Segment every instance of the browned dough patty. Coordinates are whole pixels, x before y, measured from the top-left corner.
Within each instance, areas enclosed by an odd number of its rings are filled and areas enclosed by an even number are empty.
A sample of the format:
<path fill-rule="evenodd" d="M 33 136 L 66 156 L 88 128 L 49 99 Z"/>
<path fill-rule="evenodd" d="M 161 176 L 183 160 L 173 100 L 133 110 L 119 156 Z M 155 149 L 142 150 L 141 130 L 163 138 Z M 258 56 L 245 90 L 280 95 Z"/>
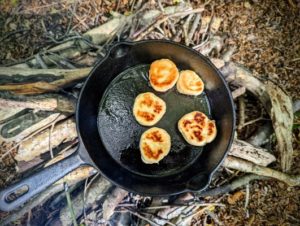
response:
<path fill-rule="evenodd" d="M 163 129 L 155 127 L 154 127 L 145 131 L 142 135 L 140 139 L 140 149 L 142 161 L 147 164 L 150 164 L 157 163 L 163 159 L 169 153 L 171 146 L 171 139 L 169 134 Z"/>
<path fill-rule="evenodd" d="M 149 75 L 149 77 L 150 83 L 153 89 L 160 92 L 164 92 L 172 88 L 176 83 L 178 79 L 179 75 L 179 74 L 178 70 L 176 66 L 171 60 L 167 59 L 162 59 L 154 61 L 150 66 Z"/>

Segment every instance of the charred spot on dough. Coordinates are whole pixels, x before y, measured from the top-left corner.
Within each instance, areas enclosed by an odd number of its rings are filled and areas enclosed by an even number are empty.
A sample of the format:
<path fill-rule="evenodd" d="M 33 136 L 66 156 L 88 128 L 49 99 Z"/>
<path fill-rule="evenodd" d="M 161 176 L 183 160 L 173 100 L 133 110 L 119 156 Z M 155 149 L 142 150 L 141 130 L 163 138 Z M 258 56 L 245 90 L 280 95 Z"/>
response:
<path fill-rule="evenodd" d="M 138 110 L 137 115 L 143 118 L 147 121 L 152 121 L 154 119 L 155 115 L 151 113 L 143 111 L 139 111 Z"/>
<path fill-rule="evenodd" d="M 148 158 L 153 159 L 158 159 L 163 152 L 161 149 L 157 150 L 158 151 L 153 151 L 147 143 L 143 143 L 143 149 L 144 153 Z"/>
<path fill-rule="evenodd" d="M 197 112 L 194 117 L 194 119 L 196 122 L 201 124 L 202 126 L 204 124 L 205 116 L 202 114 L 198 112 Z"/>
<path fill-rule="evenodd" d="M 145 94 L 143 99 L 140 104 L 140 106 L 145 105 L 149 107 L 151 107 L 153 103 L 153 99 L 151 98 L 150 94 Z"/>
<path fill-rule="evenodd" d="M 195 125 L 191 126 L 191 128 L 195 128 L 199 130 L 203 130 L 202 129 L 199 125 Z"/>
<path fill-rule="evenodd" d="M 183 122 L 183 126 L 186 128 L 188 124 L 192 124 L 193 123 L 189 120 L 184 120 Z"/>
<path fill-rule="evenodd" d="M 156 100 L 154 107 L 154 112 L 156 113 L 160 113 L 162 110 L 162 105 L 157 101 Z"/>
<path fill-rule="evenodd" d="M 146 138 L 149 139 L 153 140 L 155 142 L 163 142 L 162 137 L 162 136 L 159 131 L 154 131 L 146 135 Z"/>
<path fill-rule="evenodd" d="M 194 136 L 196 137 L 198 141 L 203 141 L 204 139 L 204 137 L 202 136 L 200 131 L 193 131 Z"/>

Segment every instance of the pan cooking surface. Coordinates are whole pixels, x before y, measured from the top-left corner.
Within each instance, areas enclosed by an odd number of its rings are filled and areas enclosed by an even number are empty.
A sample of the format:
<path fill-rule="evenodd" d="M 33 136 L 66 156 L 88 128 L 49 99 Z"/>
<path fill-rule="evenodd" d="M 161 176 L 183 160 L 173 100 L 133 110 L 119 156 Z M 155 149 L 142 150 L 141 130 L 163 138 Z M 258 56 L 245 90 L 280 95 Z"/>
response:
<path fill-rule="evenodd" d="M 177 122 L 186 113 L 197 110 L 206 113 L 210 118 L 210 110 L 208 100 L 204 92 L 196 97 L 183 95 L 178 93 L 175 87 L 165 93 L 158 93 L 151 87 L 148 78 L 149 65 L 139 65 L 125 70 L 114 79 L 107 88 L 100 102 L 98 117 L 98 128 L 103 144 L 111 156 L 122 166 L 135 173 L 145 176 L 164 176 L 180 172 L 193 163 L 201 154 L 203 148 L 189 145 L 183 138 L 177 128 Z M 172 144 L 170 152 L 166 157 L 157 164 L 146 164 L 142 162 L 139 147 L 139 141 L 142 133 L 150 127 L 141 126 L 134 118 L 132 110 L 135 98 L 139 94 L 144 92 L 152 92 L 164 100 L 167 106 L 167 111 L 163 117 L 155 126 L 165 129 L 170 135 Z"/>

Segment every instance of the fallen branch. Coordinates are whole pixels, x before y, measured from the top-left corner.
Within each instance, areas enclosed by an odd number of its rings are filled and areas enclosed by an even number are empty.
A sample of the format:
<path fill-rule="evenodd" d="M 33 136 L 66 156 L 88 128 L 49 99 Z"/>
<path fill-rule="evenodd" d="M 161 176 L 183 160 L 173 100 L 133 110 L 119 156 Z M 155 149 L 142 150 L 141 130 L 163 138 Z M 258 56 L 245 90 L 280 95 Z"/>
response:
<path fill-rule="evenodd" d="M 227 184 L 220 187 L 209 189 L 200 193 L 199 196 L 203 197 L 210 196 L 216 196 L 221 194 L 225 194 L 245 185 L 254 180 L 268 179 L 268 177 L 266 177 L 258 175 L 253 174 L 249 174 L 241 177 L 239 177 L 235 180 Z"/>
<path fill-rule="evenodd" d="M 284 92 L 284 91 L 269 81 L 266 85 L 252 75 L 251 72 L 243 67 L 233 63 L 229 63 L 229 64 L 223 67 L 222 71 L 225 76 L 227 81 L 239 86 L 243 86 L 257 97 L 263 105 L 265 109 L 271 117 L 274 130 L 275 130 L 278 146 L 279 151 L 281 156 L 280 160 L 281 166 L 283 171 L 287 171 L 291 168 L 293 152 L 292 143 L 292 138 L 293 108 L 291 100 Z"/>
<path fill-rule="evenodd" d="M 277 140 L 277 149 L 280 154 L 280 159 L 281 167 L 283 171 L 288 171 L 292 164 L 293 156 L 292 135 L 293 119 L 294 121 L 293 106 L 290 97 L 285 94 L 282 89 L 281 89 L 272 82 L 268 82 L 266 86 L 269 95 L 272 103 L 271 113 L 271 117 L 273 124 L 273 126 Z"/>
<path fill-rule="evenodd" d="M 266 90 L 264 83 L 262 83 L 259 79 L 255 78 L 249 70 L 237 64 L 233 63 L 229 63 L 221 69 L 222 74 L 226 77 L 226 80 L 230 83 L 232 83 L 240 87 L 244 87 L 259 99 L 268 113 L 270 114 L 271 106 L 270 98 Z"/>
<path fill-rule="evenodd" d="M 3 108 L 26 108 L 38 110 L 49 111 L 53 111 L 73 113 L 75 112 L 75 108 L 76 100 L 73 98 L 67 96 L 55 94 L 39 95 L 33 96 L 29 96 L 13 95 L 7 92 L 3 93 L 0 93 L 0 106 Z"/>
<path fill-rule="evenodd" d="M 266 167 L 257 165 L 248 161 L 237 158 L 232 156 L 228 156 L 225 160 L 223 164 L 223 166 L 233 169 L 248 173 L 251 173 L 262 176 L 269 177 L 279 180 L 285 183 L 290 186 L 299 186 L 300 184 L 300 175 L 289 175 L 285 173 Z"/>
<path fill-rule="evenodd" d="M 247 160 L 261 166 L 266 166 L 275 161 L 276 160 L 275 156 L 265 150 L 265 149 L 252 146 L 252 145 L 246 142 L 241 140 L 235 139 L 232 145 L 232 147 L 228 154 L 232 156 L 233 156 Z"/>
<path fill-rule="evenodd" d="M 58 91 L 63 88 L 70 86 L 83 79 L 87 77 L 92 68 L 91 67 L 79 69 L 29 69 L 10 67 L 0 67 L 0 78 L 4 76 L 4 80 L 0 82 L 0 91 L 8 91 L 19 94 L 38 94 L 52 91 L 53 92 Z"/>

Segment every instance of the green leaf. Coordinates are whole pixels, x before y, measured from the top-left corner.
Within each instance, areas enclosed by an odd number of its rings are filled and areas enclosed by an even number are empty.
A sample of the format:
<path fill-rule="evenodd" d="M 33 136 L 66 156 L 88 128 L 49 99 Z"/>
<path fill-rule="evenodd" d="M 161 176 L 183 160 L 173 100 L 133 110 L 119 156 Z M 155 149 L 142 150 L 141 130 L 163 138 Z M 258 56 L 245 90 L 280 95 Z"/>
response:
<path fill-rule="evenodd" d="M 296 123 L 294 124 L 293 125 L 292 129 L 295 130 L 299 128 L 300 128 L 300 124 Z"/>

